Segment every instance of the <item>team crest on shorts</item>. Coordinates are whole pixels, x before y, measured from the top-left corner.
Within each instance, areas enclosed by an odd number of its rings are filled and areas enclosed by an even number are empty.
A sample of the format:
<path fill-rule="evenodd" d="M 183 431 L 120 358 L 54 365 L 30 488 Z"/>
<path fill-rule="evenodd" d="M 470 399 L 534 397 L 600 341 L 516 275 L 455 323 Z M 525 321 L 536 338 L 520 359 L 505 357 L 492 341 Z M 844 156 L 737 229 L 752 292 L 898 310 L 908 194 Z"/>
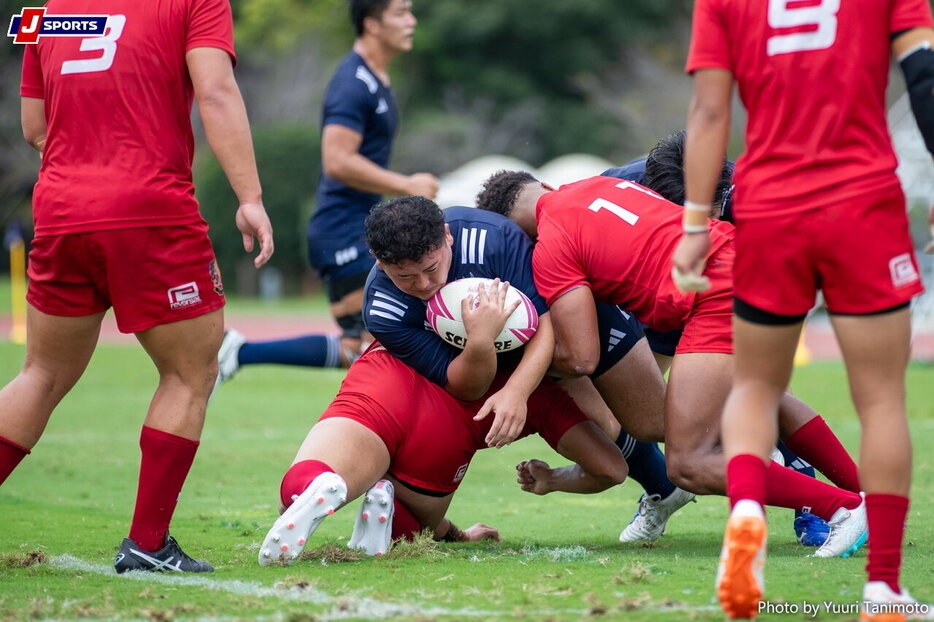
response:
<path fill-rule="evenodd" d="M 220 271 L 216 259 L 209 262 L 209 273 L 213 286 L 213 290 L 217 295 L 222 296 L 224 295 L 224 288 Z"/>
<path fill-rule="evenodd" d="M 910 253 L 905 253 L 890 260 L 889 265 L 893 286 L 897 289 L 913 284 L 919 280 L 919 276 L 915 268 Z"/>

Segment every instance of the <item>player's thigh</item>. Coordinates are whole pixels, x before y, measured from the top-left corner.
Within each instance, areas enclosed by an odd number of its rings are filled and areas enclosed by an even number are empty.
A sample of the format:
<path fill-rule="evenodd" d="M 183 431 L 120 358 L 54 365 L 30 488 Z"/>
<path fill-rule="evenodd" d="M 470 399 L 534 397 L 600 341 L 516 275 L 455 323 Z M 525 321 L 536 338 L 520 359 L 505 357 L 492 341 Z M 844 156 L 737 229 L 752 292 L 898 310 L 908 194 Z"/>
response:
<path fill-rule="evenodd" d="M 719 439 L 722 412 L 732 384 L 734 363 L 732 355 L 721 353 L 693 353 L 689 354 L 676 354 L 671 367 L 665 405 L 665 439 L 666 455 L 688 456 L 694 453 L 708 453 L 714 451 Z"/>
<path fill-rule="evenodd" d="M 625 431 L 642 441 L 661 441 L 664 436 L 664 409 L 666 384 L 645 338 L 638 341 L 626 355 L 611 368 L 593 380 L 595 386 Z"/>
<path fill-rule="evenodd" d="M 585 377 L 563 379 L 558 381 L 559 386 L 568 393 L 578 407 L 586 414 L 587 418 L 593 422 L 611 439 L 616 439 L 619 435 L 621 427 L 614 414 L 607 405 L 603 398 L 594 386 L 590 378 Z"/>
<path fill-rule="evenodd" d="M 222 308 L 192 318 L 166 324 L 162 324 L 137 333 L 137 339 L 146 351 L 163 377 L 172 376 L 181 379 L 184 383 L 208 388 L 212 387 L 217 373 L 217 354 L 223 338 L 224 317 Z"/>
<path fill-rule="evenodd" d="M 50 315 L 42 312 L 30 304 L 27 308 L 27 332 L 26 351 L 23 369 L 25 373 L 40 376 L 45 384 L 45 389 L 58 399 L 71 388 L 85 370 L 96 346 L 104 313 L 74 317 Z"/>
<path fill-rule="evenodd" d="M 334 416 L 320 419 L 311 429 L 299 449 L 293 464 L 306 460 L 318 460 L 327 464 L 346 481 L 348 489 L 348 500 L 358 497 L 385 475 L 390 465 L 390 453 L 385 443 L 375 431 L 360 421 L 340 416 Z"/>

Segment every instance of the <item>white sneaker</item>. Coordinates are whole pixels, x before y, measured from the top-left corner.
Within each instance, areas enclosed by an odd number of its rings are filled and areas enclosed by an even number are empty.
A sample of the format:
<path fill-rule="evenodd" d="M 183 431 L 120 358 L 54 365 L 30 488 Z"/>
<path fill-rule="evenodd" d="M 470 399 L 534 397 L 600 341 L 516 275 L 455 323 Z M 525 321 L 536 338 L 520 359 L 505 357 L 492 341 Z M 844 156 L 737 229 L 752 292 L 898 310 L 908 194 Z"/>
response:
<path fill-rule="evenodd" d="M 864 494 L 860 493 L 863 499 L 857 508 L 850 510 L 841 507 L 833 515 L 828 523 L 830 531 L 824 544 L 814 552 L 813 557 L 849 557 L 868 541 L 868 524 Z"/>
<path fill-rule="evenodd" d="M 875 622 L 895 622 L 921 620 L 934 620 L 934 604 L 922 603 L 911 597 L 907 590 L 903 588 L 900 594 L 893 592 L 885 581 L 874 581 L 865 583 L 863 594 L 860 619 L 864 621 Z"/>
<path fill-rule="evenodd" d="M 780 450 L 776 447 L 773 447 L 770 456 L 771 461 L 776 463 L 783 467 L 786 466 L 784 456 Z"/>
<path fill-rule="evenodd" d="M 676 487 L 673 492 L 663 499 L 657 494 L 652 495 L 642 494 L 637 511 L 630 522 L 620 534 L 619 541 L 623 542 L 646 541 L 654 541 L 664 533 L 667 522 L 674 513 L 688 503 L 695 500 L 695 494 Z"/>
<path fill-rule="evenodd" d="M 767 527 L 763 508 L 754 501 L 744 499 L 737 502 L 730 514 L 726 527 L 716 580 L 717 595 L 723 609 L 730 619 L 741 619 L 754 618 L 758 612 L 764 589 L 764 570 L 767 536 Z"/>
<path fill-rule="evenodd" d="M 210 402 L 213 398 L 219 386 L 224 382 L 230 379 L 236 374 L 240 367 L 238 359 L 239 350 L 246 341 L 245 335 L 234 329 L 229 329 L 224 332 L 223 340 L 218 352 L 218 373 L 211 393 L 208 400 Z"/>
<path fill-rule="evenodd" d="M 394 512 L 394 486 L 390 481 L 382 479 L 367 491 L 361 504 L 360 511 L 356 520 L 352 537 L 347 546 L 354 549 L 364 549 L 367 555 L 380 556 L 386 553 L 390 545 Z"/>
<path fill-rule="evenodd" d="M 316 477 L 275 522 L 267 534 L 260 548 L 258 560 L 262 566 L 278 563 L 288 564 L 300 555 L 310 537 L 325 518 L 335 512 L 346 500 L 347 488 L 343 479 L 334 472 L 325 472 Z"/>

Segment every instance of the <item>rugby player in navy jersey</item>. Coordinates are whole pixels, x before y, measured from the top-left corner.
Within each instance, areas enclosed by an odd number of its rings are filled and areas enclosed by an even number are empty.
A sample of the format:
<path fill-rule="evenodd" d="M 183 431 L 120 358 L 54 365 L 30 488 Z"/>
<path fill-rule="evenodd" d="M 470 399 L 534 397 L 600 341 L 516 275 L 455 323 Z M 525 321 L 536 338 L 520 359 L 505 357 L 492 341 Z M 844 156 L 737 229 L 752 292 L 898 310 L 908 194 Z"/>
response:
<path fill-rule="evenodd" d="M 315 367 L 347 367 L 359 353 L 365 340 L 365 329 L 361 311 L 363 285 L 373 264 L 364 236 L 364 221 L 371 207 L 385 195 L 420 195 L 433 198 L 438 191 L 438 180 L 430 173 L 402 174 L 388 170 L 393 140 L 398 126 L 398 113 L 388 69 L 394 57 L 411 50 L 416 21 L 410 0 L 350 0 L 350 15 L 357 37 L 352 50 L 339 65 L 327 88 L 322 115 L 322 172 L 316 198 L 316 207 L 307 231 L 309 261 L 324 281 L 332 313 L 343 335 L 310 335 L 266 342 L 246 342 L 244 336 L 235 330 L 227 331 L 219 356 L 218 384 L 232 377 L 243 364 L 286 364 Z"/>
<path fill-rule="evenodd" d="M 466 207 L 454 207 L 441 211 L 432 201 L 419 197 L 402 197 L 375 206 L 367 220 L 367 240 L 377 262 L 365 285 L 364 312 L 368 330 L 380 344 L 423 375 L 459 399 L 474 400 L 486 395 L 486 402 L 476 416 L 480 420 L 493 413 L 494 421 L 485 439 L 490 446 L 500 447 L 516 438 L 526 421 L 526 402 L 549 369 L 555 350 L 548 309 L 534 287 L 531 269 L 532 242 L 518 226 L 503 216 Z M 661 416 L 665 385 L 637 321 L 611 305 L 600 305 L 601 360 L 591 379 L 574 380 L 567 389 L 589 416 L 609 409 L 628 433 L 621 435 L 619 444 L 629 464 L 630 476 L 646 488 L 646 499 L 656 503 L 642 505 L 636 522 L 622 540 L 627 541 L 640 539 L 653 540 L 661 534 L 670 515 L 694 497 L 669 482 L 661 452 L 653 441 L 663 436 Z M 482 300 L 481 306 L 464 314 L 469 339 L 464 351 L 453 347 L 436 335 L 426 323 L 426 302 L 447 282 L 468 277 L 485 277 L 510 283 L 529 297 L 540 314 L 539 330 L 522 350 L 497 355 L 492 343 L 512 309 L 503 309 L 505 287 L 498 283 Z M 512 370 L 508 380 L 497 392 L 488 393 L 494 376 L 502 369 Z"/>

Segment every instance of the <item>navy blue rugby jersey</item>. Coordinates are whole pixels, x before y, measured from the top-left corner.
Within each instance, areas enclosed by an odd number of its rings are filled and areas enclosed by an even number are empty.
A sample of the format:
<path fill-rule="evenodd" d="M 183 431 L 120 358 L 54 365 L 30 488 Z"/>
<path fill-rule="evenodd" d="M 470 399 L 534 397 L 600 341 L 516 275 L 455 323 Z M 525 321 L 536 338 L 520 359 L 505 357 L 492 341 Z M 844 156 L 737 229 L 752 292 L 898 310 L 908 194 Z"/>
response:
<path fill-rule="evenodd" d="M 645 167 L 647 158 L 639 158 L 626 163 L 619 167 L 609 169 L 603 172 L 601 176 L 613 177 L 619 179 L 628 180 L 639 184 L 643 184 L 645 173 Z"/>
<path fill-rule="evenodd" d="M 383 168 L 388 168 L 393 140 L 398 126 L 398 114 L 393 91 L 381 82 L 359 54 L 351 52 L 339 65 L 327 88 L 324 104 L 321 127 L 333 124 L 345 126 L 361 134 L 360 154 Z M 380 195 L 356 190 L 321 173 L 316 200 L 316 208 L 309 226 L 309 236 L 318 237 L 325 236 L 333 240 L 355 241 L 363 236 L 365 219 L 371 207 L 381 199 Z"/>
<path fill-rule="evenodd" d="M 518 225 L 502 215 L 469 207 L 452 207 L 443 211 L 453 237 L 452 260 L 447 282 L 470 277 L 497 278 L 508 282 L 528 296 L 540 315 L 548 310 L 544 300 L 535 289 L 531 268 L 532 243 Z M 364 289 L 364 317 L 367 328 L 379 342 L 395 355 L 430 380 L 443 387 L 447 384 L 447 367 L 461 351 L 447 343 L 434 333 L 426 319 L 427 302 L 401 292 L 381 268 L 373 266 Z"/>

